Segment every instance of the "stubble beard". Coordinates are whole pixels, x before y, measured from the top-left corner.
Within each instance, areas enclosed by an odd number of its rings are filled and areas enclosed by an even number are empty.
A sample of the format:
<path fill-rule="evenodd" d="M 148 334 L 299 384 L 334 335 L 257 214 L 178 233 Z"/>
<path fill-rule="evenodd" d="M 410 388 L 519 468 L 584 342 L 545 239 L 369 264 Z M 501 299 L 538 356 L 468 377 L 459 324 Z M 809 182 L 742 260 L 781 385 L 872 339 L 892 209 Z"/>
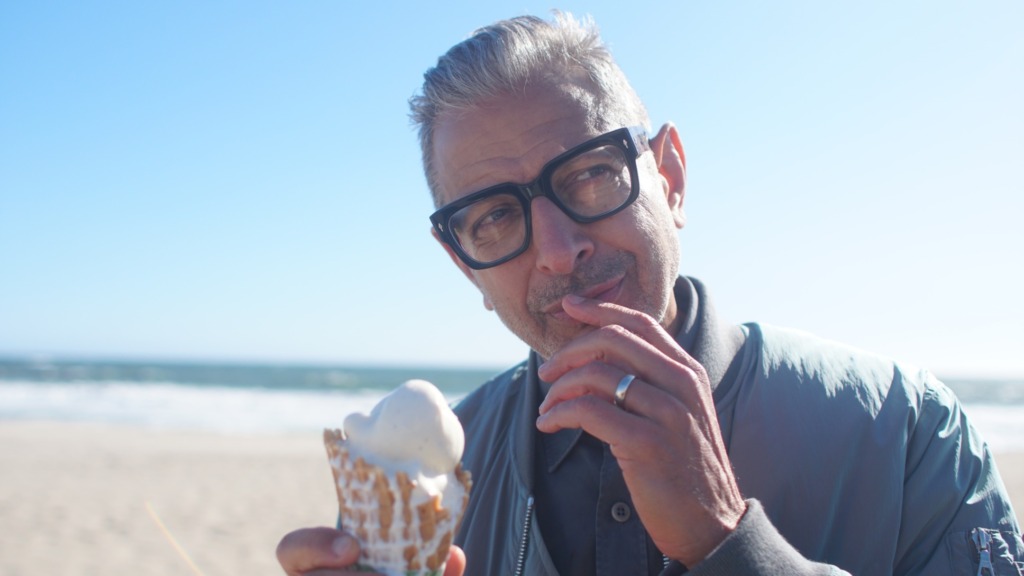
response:
<path fill-rule="evenodd" d="M 508 328 L 544 358 L 548 358 L 575 338 L 594 329 L 594 326 L 568 320 L 554 318 L 543 310 L 570 294 L 582 294 L 592 287 L 620 276 L 624 277 L 622 294 L 626 297 L 620 304 L 645 313 L 660 321 L 666 309 L 665 297 L 650 293 L 660 287 L 646 285 L 651 279 L 642 278 L 635 255 L 627 252 L 618 252 L 597 262 L 589 262 L 570 274 L 551 279 L 547 284 L 531 291 L 527 297 L 527 314 L 526 318 L 504 312 L 501 308 L 496 308 L 496 312 Z"/>

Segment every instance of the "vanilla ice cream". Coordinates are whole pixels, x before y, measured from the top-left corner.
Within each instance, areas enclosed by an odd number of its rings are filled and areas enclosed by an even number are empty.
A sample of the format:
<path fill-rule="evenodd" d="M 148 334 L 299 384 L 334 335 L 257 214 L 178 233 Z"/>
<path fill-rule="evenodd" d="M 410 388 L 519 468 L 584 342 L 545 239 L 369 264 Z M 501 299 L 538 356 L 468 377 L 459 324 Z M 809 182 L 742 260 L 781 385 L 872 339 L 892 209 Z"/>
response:
<path fill-rule="evenodd" d="M 432 384 L 423 380 L 411 380 L 401 385 L 382 399 L 369 414 L 353 413 L 344 419 L 343 431 L 325 429 L 324 438 L 338 493 L 342 528 L 354 534 L 361 543 L 360 564 L 388 575 L 438 575 L 442 573 L 454 533 L 466 505 L 471 484 L 469 472 L 462 469 L 460 464 L 464 446 L 464 435 L 461 425 L 440 391 Z"/>

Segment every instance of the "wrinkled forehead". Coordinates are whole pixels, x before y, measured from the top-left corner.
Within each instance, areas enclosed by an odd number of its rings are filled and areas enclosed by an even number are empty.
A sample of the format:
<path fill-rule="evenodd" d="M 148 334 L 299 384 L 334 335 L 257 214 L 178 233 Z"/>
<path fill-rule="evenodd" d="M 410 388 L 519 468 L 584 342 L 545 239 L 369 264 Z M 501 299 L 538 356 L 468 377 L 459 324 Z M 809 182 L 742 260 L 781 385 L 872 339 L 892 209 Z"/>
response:
<path fill-rule="evenodd" d="M 464 109 L 449 111 L 439 117 L 435 127 L 433 149 L 435 176 L 443 204 L 495 184 L 510 182 L 524 183 L 533 180 L 548 161 L 580 143 L 624 124 L 619 114 L 607 114 L 606 107 L 591 89 L 576 82 L 560 82 L 537 85 L 518 93 L 504 94 Z"/>

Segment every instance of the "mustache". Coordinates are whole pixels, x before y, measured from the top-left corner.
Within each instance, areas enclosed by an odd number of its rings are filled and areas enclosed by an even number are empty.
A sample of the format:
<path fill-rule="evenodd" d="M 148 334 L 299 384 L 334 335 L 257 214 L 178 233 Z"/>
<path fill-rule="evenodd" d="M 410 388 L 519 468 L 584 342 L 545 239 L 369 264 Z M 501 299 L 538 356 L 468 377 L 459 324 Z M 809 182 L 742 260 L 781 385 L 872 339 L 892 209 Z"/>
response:
<path fill-rule="evenodd" d="M 535 290 L 528 296 L 527 303 L 530 310 L 542 311 L 548 308 L 552 303 L 561 301 L 568 294 L 583 294 L 591 287 L 612 279 L 634 264 L 636 258 L 627 253 L 618 253 L 598 261 L 591 261 L 575 270 L 570 274 L 554 278 L 546 285 L 539 289 Z"/>

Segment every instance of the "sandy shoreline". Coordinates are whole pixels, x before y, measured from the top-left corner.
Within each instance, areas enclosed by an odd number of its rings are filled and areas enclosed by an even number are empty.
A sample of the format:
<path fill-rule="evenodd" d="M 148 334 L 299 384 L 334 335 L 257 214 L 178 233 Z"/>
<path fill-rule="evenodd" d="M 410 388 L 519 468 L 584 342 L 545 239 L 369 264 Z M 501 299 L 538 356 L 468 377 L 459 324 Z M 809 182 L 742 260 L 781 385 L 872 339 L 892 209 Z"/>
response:
<path fill-rule="evenodd" d="M 273 553 L 280 536 L 296 526 L 333 524 L 335 503 L 330 474 L 317 433 L 265 436 L 232 436 L 187 432 L 164 432 L 104 425 L 0 422 L 0 524 L 5 530 L 0 542 L 0 576 L 31 574 L 137 574 L 151 576 L 209 576 L 281 574 Z M 1024 453 L 998 453 L 997 462 L 1019 516 L 1024 506 Z M 193 560 L 196 570 L 182 558 L 159 527 L 152 512 Z"/>
<path fill-rule="evenodd" d="M 87 424 L 0 423 L 0 521 L 6 530 L 0 541 L 0 575 L 49 574 L 134 574 L 158 576 L 189 576 L 199 574 L 184 561 L 159 528 L 147 508 L 147 503 L 205 576 L 282 574 L 273 553 L 280 537 L 294 526 L 334 524 L 335 497 L 319 434 L 262 437 L 155 431 Z"/>

